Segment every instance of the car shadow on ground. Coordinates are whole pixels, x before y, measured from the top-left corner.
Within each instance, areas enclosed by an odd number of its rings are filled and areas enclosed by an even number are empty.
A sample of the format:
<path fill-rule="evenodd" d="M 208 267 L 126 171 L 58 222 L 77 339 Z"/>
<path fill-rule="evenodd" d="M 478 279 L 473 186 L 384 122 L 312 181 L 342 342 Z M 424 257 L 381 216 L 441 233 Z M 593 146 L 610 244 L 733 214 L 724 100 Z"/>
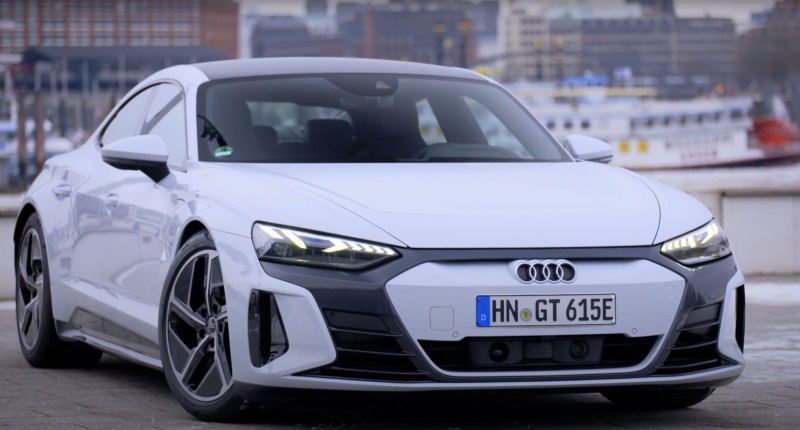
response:
<path fill-rule="evenodd" d="M 703 417 L 713 419 L 711 409 L 699 407 L 684 410 L 668 411 L 643 411 L 627 410 L 613 405 L 598 394 L 544 394 L 527 391 L 468 391 L 395 393 L 339 392 L 308 390 L 282 390 L 272 394 L 260 404 L 246 405 L 235 424 L 239 426 L 329 429 L 356 428 L 437 428 L 441 429 L 494 428 L 556 428 L 566 426 L 652 426 L 660 421 L 674 426 L 684 422 L 692 427 L 698 424 L 697 419 Z M 159 403 L 161 408 L 192 420 L 174 399 L 161 372 L 135 365 L 113 357 L 105 357 L 96 368 L 71 371 L 90 372 L 94 381 L 113 381 L 123 387 L 143 391 L 141 396 L 149 396 L 148 402 Z"/>

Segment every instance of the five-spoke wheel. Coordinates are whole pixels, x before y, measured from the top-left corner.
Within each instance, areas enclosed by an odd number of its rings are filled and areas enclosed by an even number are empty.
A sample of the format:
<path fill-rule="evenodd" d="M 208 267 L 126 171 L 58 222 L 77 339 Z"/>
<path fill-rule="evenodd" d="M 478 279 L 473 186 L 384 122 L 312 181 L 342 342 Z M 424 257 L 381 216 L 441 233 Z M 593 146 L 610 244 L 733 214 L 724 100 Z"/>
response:
<path fill-rule="evenodd" d="M 17 321 L 20 338 L 23 347 L 28 350 L 33 349 L 36 345 L 41 328 L 42 316 L 42 293 L 44 282 L 44 267 L 41 242 L 38 230 L 34 228 L 28 228 L 24 232 L 19 244 L 17 274 L 18 274 L 16 298 Z"/>
<path fill-rule="evenodd" d="M 189 239 L 178 254 L 171 270 L 162 306 L 160 331 L 162 360 L 170 387 L 186 410 L 199 418 L 220 421 L 233 419 L 244 401 L 232 389 L 233 384 L 227 307 L 219 256 L 207 232 L 201 232 Z"/>
<path fill-rule="evenodd" d="M 44 235 L 38 214 L 34 213 L 27 218 L 16 244 L 16 286 L 15 290 L 18 337 L 23 355 L 30 364 L 36 367 L 56 367 L 92 365 L 100 359 L 102 352 L 78 342 L 67 342 L 60 339 L 56 331 L 52 310 L 53 306 L 50 291 L 49 269 Z"/>

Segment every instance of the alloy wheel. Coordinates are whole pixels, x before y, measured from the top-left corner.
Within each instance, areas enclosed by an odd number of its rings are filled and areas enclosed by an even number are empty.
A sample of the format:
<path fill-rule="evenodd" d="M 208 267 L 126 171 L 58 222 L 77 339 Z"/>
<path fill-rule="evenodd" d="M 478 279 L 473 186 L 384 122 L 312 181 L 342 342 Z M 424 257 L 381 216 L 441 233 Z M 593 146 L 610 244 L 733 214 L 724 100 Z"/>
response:
<path fill-rule="evenodd" d="M 17 291 L 16 298 L 17 319 L 20 338 L 25 348 L 29 350 L 33 349 L 39 337 L 42 323 L 42 296 L 44 284 L 44 268 L 42 247 L 39 235 L 35 229 L 31 228 L 26 231 L 19 250 Z"/>
<path fill-rule="evenodd" d="M 167 348 L 170 369 L 185 392 L 197 400 L 204 401 L 215 400 L 226 394 L 232 385 L 232 373 L 227 309 L 222 278 L 217 250 L 210 249 L 200 251 L 192 255 L 180 269 L 174 279 L 169 298 L 165 324 Z"/>

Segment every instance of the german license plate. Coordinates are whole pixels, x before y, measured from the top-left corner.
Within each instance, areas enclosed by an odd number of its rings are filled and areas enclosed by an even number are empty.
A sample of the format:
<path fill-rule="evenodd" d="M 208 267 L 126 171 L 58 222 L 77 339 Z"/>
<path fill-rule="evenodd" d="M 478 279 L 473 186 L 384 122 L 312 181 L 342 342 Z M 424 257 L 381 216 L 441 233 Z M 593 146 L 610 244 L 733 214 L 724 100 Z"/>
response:
<path fill-rule="evenodd" d="M 616 306 L 614 294 L 594 294 L 590 295 L 534 295 L 512 296 L 508 295 L 492 296 L 477 296 L 477 326 L 546 326 L 569 325 L 602 325 L 615 324 L 615 312 Z"/>

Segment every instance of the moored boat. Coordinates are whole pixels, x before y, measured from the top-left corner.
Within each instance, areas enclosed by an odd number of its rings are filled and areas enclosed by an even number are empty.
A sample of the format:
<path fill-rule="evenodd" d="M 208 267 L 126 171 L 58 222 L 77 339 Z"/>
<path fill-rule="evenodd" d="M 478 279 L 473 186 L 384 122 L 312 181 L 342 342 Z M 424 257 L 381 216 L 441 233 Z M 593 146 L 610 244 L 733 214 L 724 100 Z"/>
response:
<path fill-rule="evenodd" d="M 751 114 L 753 99 L 748 96 L 720 96 L 673 100 L 656 99 L 655 92 L 642 88 L 567 88 L 560 91 L 539 85 L 525 87 L 515 86 L 510 88 L 561 142 L 570 134 L 589 135 L 608 142 L 616 150 L 612 164 L 635 170 L 651 170 L 771 164 L 800 160 L 800 142 L 791 137 L 790 131 L 797 126 L 783 118 L 780 124 L 784 139 L 765 140 L 766 133 L 757 131 L 763 130 L 767 119 L 754 119 Z M 773 135 L 777 128 L 771 118 Z"/>

